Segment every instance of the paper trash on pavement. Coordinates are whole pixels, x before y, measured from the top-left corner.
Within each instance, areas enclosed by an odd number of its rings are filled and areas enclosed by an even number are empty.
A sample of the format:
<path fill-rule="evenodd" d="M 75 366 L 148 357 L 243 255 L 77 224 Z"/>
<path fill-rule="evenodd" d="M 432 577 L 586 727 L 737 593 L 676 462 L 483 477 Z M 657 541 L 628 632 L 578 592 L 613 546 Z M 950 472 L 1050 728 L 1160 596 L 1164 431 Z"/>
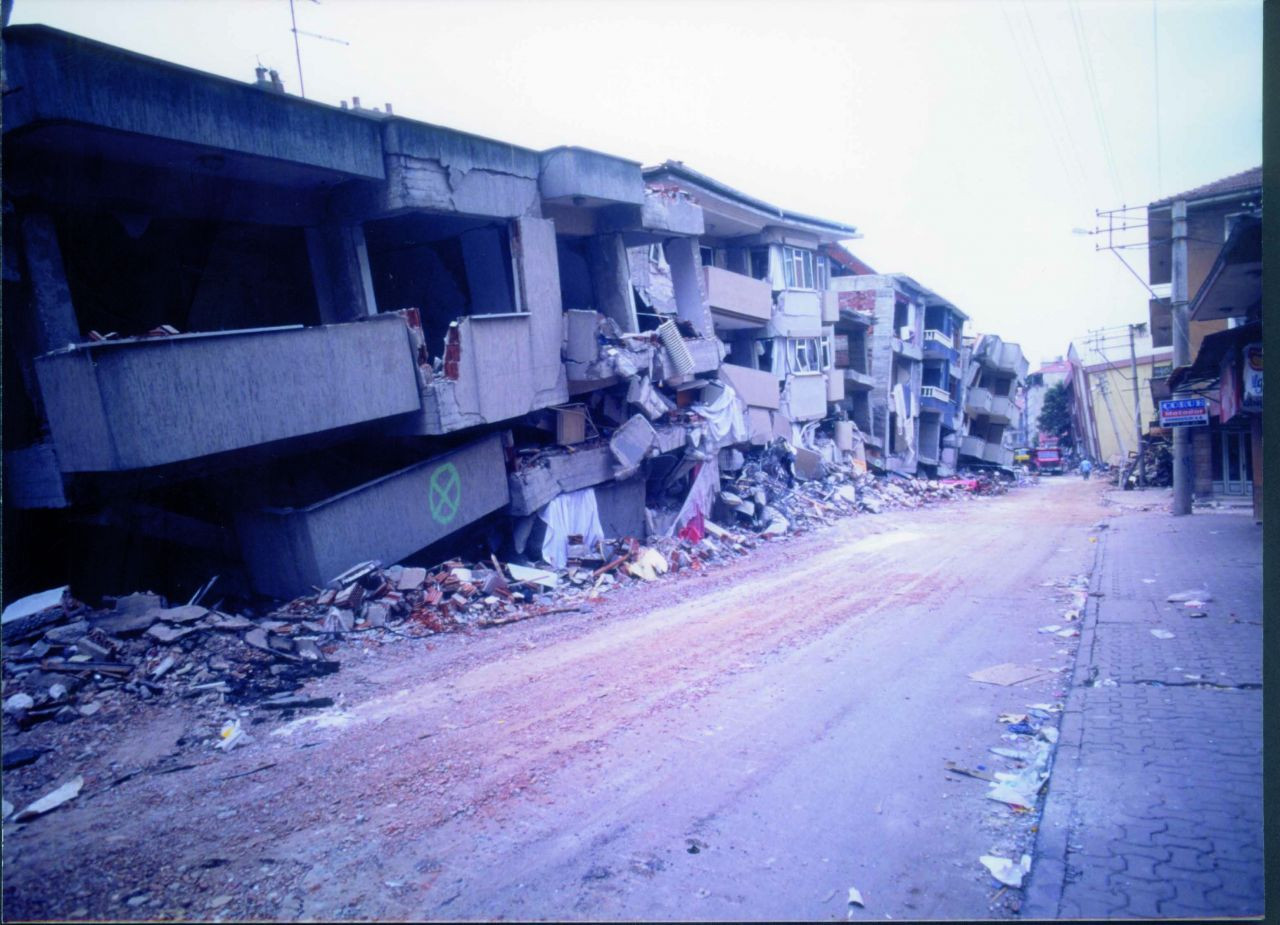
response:
<path fill-rule="evenodd" d="M 1024 854 L 1019 862 L 996 856 L 986 855 L 979 858 L 980 862 L 985 866 L 995 879 L 1006 886 L 1020 888 L 1022 884 L 1023 877 L 1030 872 L 1031 860 L 1029 855 Z"/>

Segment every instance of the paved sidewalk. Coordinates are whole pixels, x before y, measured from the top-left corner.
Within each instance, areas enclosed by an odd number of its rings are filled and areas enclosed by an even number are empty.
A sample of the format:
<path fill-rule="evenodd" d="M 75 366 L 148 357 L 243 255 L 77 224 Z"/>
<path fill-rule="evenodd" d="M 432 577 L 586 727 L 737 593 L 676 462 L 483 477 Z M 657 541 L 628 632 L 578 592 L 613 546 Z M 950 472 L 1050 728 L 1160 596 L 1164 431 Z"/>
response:
<path fill-rule="evenodd" d="M 1262 528 L 1245 515 L 1173 517 L 1163 512 L 1127 512 L 1103 519 L 1111 527 L 1098 531 L 1099 553 L 1087 612 L 1022 914 L 1026 918 L 1077 918 L 1257 916 L 1264 912 L 1262 718 Z M 1170 593 L 1207 587 L 1212 595 L 1205 618 L 1190 618 L 1191 609 L 1165 601 Z M 1156 638 L 1151 630 L 1171 631 L 1173 638 Z"/>

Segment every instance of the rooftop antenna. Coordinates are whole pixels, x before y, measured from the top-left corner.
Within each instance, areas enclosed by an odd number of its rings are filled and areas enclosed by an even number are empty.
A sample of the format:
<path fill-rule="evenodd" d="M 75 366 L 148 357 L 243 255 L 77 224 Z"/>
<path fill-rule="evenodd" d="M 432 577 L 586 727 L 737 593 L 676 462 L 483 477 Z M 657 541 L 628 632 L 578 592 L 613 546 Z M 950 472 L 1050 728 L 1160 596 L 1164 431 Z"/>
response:
<path fill-rule="evenodd" d="M 298 29 L 296 19 L 295 0 L 289 0 L 291 19 L 291 31 L 294 37 L 295 53 L 299 78 L 299 86 L 301 98 L 306 98 L 300 49 L 299 36 L 301 35 L 333 42 L 346 46 L 351 44 L 344 40 L 316 33 Z M 309 0 L 318 5 L 321 0 Z"/>

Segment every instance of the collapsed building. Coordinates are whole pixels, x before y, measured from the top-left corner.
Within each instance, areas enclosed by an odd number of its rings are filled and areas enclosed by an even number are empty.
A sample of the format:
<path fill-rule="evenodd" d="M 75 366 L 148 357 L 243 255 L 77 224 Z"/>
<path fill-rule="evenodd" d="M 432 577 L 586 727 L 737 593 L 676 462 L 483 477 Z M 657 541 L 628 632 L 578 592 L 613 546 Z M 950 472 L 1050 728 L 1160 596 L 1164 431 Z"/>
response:
<path fill-rule="evenodd" d="M 996 335 L 979 335 L 967 341 L 963 353 L 965 376 L 964 406 L 966 428 L 960 443 L 960 461 L 978 465 L 989 464 L 1008 469 L 1013 465 L 1014 449 L 1012 442 L 1021 411 L 1029 365 L 1018 344 L 1003 341 Z"/>
<path fill-rule="evenodd" d="M 277 77 L 242 84 L 38 25 L 4 30 L 4 397 L 6 598 L 74 578 L 80 586 L 115 592 L 123 581 L 194 591 L 216 573 L 225 592 L 286 598 L 323 585 L 357 561 L 397 562 L 473 543 L 519 561 L 562 563 L 604 536 L 661 537 L 700 527 L 752 447 L 783 441 L 813 473 L 825 463 L 938 476 L 953 472 L 958 402 L 955 348 L 966 316 L 908 277 L 878 277 L 840 246 L 856 228 L 773 207 L 673 161 L 654 167 L 574 146 L 538 151 L 345 103 L 339 108 L 287 94 Z M 892 294 L 868 309 L 865 288 Z"/>

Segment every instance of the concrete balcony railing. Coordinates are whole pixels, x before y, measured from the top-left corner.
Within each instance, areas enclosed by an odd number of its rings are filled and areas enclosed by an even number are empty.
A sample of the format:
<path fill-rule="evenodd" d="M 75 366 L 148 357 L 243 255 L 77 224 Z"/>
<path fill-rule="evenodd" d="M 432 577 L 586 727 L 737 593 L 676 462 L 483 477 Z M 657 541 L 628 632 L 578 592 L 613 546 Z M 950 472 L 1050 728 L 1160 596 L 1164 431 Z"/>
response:
<path fill-rule="evenodd" d="M 970 435 L 963 438 L 960 445 L 959 450 L 960 455 L 980 459 L 984 458 L 983 454 L 986 447 L 986 442 L 982 437 Z"/>
<path fill-rule="evenodd" d="M 940 330 L 932 329 L 924 329 L 924 340 L 927 345 L 931 343 L 937 344 L 948 349 L 954 349 L 954 343 L 951 337 Z"/>
<path fill-rule="evenodd" d="M 895 336 L 892 342 L 892 346 L 893 352 L 897 353 L 908 359 L 923 360 L 923 352 L 920 344 L 905 340 L 900 337 Z"/>
<path fill-rule="evenodd" d="M 922 386 L 920 394 L 921 398 L 929 398 L 946 403 L 950 403 L 952 399 L 950 392 L 946 389 L 935 386 Z"/>
<path fill-rule="evenodd" d="M 349 324 L 248 330 L 80 344 L 36 359 L 37 373 L 62 472 L 126 471 L 175 463 L 417 411 L 422 407 L 418 375 L 407 322 L 400 315 L 388 314 Z"/>
<path fill-rule="evenodd" d="M 992 420 L 998 421 L 1006 424 L 1012 422 L 1012 416 L 1015 410 L 1011 399 L 1007 396 L 1001 396 L 993 395 L 991 398 L 989 408 L 987 413 Z"/>
<path fill-rule="evenodd" d="M 875 385 L 874 379 L 870 374 L 862 372 L 850 367 L 845 367 L 843 370 L 844 378 L 848 387 L 862 389 L 872 389 Z"/>
<path fill-rule="evenodd" d="M 439 457 L 403 468 L 307 504 L 239 512 L 235 520 L 255 588 L 264 594 L 287 598 L 327 581 L 350 566 L 353 560 L 374 558 L 393 563 L 509 503 L 507 476 L 500 436 L 493 434 Z"/>
<path fill-rule="evenodd" d="M 768 282 L 713 266 L 704 266 L 703 270 L 707 293 L 708 303 L 716 320 L 735 322 L 737 327 L 760 326 L 767 324 L 771 317 L 773 305 L 771 287 Z"/>
<path fill-rule="evenodd" d="M 993 396 L 989 390 L 979 387 L 970 387 L 966 394 L 964 406 L 965 412 L 973 417 L 988 413 L 990 409 Z"/>
<path fill-rule="evenodd" d="M 988 442 L 984 446 L 982 457 L 985 461 L 1004 467 L 1008 467 L 1012 466 L 1013 458 L 1013 450 L 1004 448 L 1000 443 Z"/>

